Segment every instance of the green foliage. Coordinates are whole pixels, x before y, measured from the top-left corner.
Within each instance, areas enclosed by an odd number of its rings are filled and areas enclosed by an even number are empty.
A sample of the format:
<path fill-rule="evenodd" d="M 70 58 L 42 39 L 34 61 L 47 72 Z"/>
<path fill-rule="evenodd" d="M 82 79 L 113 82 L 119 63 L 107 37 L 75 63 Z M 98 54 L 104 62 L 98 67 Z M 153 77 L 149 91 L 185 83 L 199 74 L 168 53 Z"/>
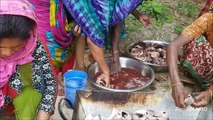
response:
<path fill-rule="evenodd" d="M 174 20 L 173 16 L 169 15 L 168 10 L 169 12 L 169 7 L 165 4 L 158 0 L 145 0 L 145 2 L 144 0 L 142 4 L 138 9 L 138 10 L 145 14 L 146 14 L 152 17 L 153 20 L 155 25 L 160 26 L 161 26 L 165 23 L 163 22 L 169 21 L 170 21 L 170 22 Z"/>
<path fill-rule="evenodd" d="M 174 30 L 175 34 L 179 35 L 182 31 L 184 27 L 184 25 L 180 24 L 179 24 L 175 26 Z"/>
<path fill-rule="evenodd" d="M 176 8 L 179 13 L 179 14 L 189 17 L 195 17 L 198 12 L 199 12 L 199 9 L 197 5 L 196 7 L 196 4 L 192 2 L 179 2 L 176 7 Z"/>
<path fill-rule="evenodd" d="M 139 30 L 139 31 L 142 30 L 143 30 L 143 26 L 134 16 L 130 14 L 125 21 L 126 24 L 125 25 L 126 30 L 129 32 L 131 32 Z"/>
<path fill-rule="evenodd" d="M 182 1 L 178 3 L 176 7 L 176 10 L 178 13 L 179 14 L 182 16 L 184 16 L 188 18 L 197 17 L 195 16 L 199 13 L 200 9 L 195 3 L 191 2 Z M 180 34 L 185 26 L 188 24 L 187 21 L 182 21 L 181 23 L 176 25 L 174 29 L 174 31 L 176 34 Z"/>

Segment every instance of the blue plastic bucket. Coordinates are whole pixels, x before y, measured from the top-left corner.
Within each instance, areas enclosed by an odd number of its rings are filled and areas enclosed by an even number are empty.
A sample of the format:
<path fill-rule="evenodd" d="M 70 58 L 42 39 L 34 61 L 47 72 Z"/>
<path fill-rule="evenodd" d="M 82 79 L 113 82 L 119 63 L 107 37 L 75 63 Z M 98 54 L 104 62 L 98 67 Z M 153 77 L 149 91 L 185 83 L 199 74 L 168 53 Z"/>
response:
<path fill-rule="evenodd" d="M 67 71 L 64 75 L 64 79 L 65 93 L 65 97 L 71 101 L 73 107 L 75 106 L 76 90 L 85 90 L 86 88 L 87 80 L 88 76 L 86 72 L 78 70 L 71 70 Z M 71 107 L 68 103 L 67 105 L 66 103 L 67 107 Z"/>

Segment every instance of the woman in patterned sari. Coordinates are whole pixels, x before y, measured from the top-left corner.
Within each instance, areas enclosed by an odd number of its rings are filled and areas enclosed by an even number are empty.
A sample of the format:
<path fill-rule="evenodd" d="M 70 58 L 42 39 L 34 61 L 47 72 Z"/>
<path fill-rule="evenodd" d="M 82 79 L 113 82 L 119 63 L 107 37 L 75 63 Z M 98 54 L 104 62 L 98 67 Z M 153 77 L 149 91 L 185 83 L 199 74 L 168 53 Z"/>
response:
<path fill-rule="evenodd" d="M 195 97 L 195 101 L 192 105 L 196 107 L 207 106 L 205 105 L 209 104 L 212 99 L 213 85 L 212 86 L 213 80 L 213 4 L 212 0 L 208 0 L 205 7 L 203 9 L 199 15 L 199 17 L 190 25 L 184 29 L 180 36 L 179 36 L 172 42 L 170 44 L 167 50 L 167 61 L 169 66 L 169 70 L 172 87 L 172 95 L 175 101 L 177 107 L 183 108 L 187 107 L 183 100 L 187 97 L 188 93 L 184 88 L 180 80 L 178 73 L 177 60 L 178 50 L 182 45 L 184 49 L 184 56 L 185 60 L 182 62 L 181 66 L 181 70 L 190 74 L 193 79 L 198 80 L 199 83 L 201 87 L 204 91 L 199 94 L 199 95 Z"/>
<path fill-rule="evenodd" d="M 7 110 L 11 111 L 15 113 L 16 119 L 21 120 L 32 120 L 36 118 L 41 120 L 47 120 L 54 111 L 54 105 L 56 98 L 57 91 L 56 80 L 53 73 L 51 63 L 48 56 L 44 46 L 41 42 L 37 37 L 37 20 L 33 11 L 26 0 L 18 0 L 14 1 L 10 0 L 1 0 L 0 3 L 0 111 Z"/>
<path fill-rule="evenodd" d="M 38 34 L 41 39 L 48 48 L 49 52 L 50 50 L 50 55 L 53 61 L 57 76 L 60 73 L 64 74 L 67 70 L 72 69 L 73 69 L 75 60 L 75 49 L 77 40 L 75 36 L 78 35 L 77 30 L 75 31 L 78 27 L 72 17 L 66 9 L 64 5 L 61 0 L 29 0 L 38 18 Z"/>
<path fill-rule="evenodd" d="M 85 0 L 63 0 L 63 2 L 66 7 L 80 27 L 82 31 L 85 35 L 87 38 L 87 42 L 90 48 L 92 54 L 95 60 L 98 64 L 102 72 L 102 73 L 98 78 L 98 80 L 102 80 L 106 82 L 106 85 L 109 85 L 109 82 L 110 70 L 106 63 L 104 56 L 103 48 L 108 38 L 112 41 L 113 59 L 112 67 L 111 68 L 111 72 L 118 72 L 120 69 L 119 57 L 118 46 L 120 33 L 120 29 L 123 23 L 122 23 L 125 18 L 143 1 L 141 0 L 89 0 L 91 1 Z"/>

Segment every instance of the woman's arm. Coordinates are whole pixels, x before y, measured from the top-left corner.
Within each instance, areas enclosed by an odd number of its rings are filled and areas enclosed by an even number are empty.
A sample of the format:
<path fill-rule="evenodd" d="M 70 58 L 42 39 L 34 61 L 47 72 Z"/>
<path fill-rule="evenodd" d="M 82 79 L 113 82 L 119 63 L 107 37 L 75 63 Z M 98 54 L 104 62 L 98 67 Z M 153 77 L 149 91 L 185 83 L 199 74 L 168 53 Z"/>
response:
<path fill-rule="evenodd" d="M 208 28 L 212 16 L 211 15 L 210 13 L 206 13 L 197 19 L 190 25 L 186 27 L 183 31 L 180 36 L 178 36 L 175 40 L 171 42 L 167 49 L 167 61 L 169 69 L 169 74 L 172 86 L 172 95 L 174 99 L 177 106 L 183 108 L 185 108 L 186 107 L 183 101 L 187 94 L 187 93 L 184 89 L 183 85 L 181 84 L 179 75 L 178 74 L 177 59 L 178 61 L 178 50 L 184 45 L 188 43 L 198 36 L 208 31 L 209 27 Z"/>
<path fill-rule="evenodd" d="M 86 67 L 84 61 L 84 51 L 86 39 L 84 36 L 79 36 L 77 41 L 76 48 L 76 56 L 75 65 L 74 69 L 86 71 Z"/>
<path fill-rule="evenodd" d="M 188 43 L 193 39 L 191 38 L 190 38 L 182 34 L 181 35 L 177 37 L 174 41 L 171 42 L 167 48 L 167 61 L 169 69 L 169 71 L 170 75 L 169 73 L 171 80 L 171 84 L 175 84 L 176 83 L 181 82 L 178 74 L 178 66 L 177 68 L 178 60 L 178 52 L 180 48 L 184 45 Z"/>
<path fill-rule="evenodd" d="M 120 36 L 120 32 L 121 28 L 124 23 L 122 22 L 121 22 L 112 27 L 112 31 L 111 31 L 112 33 L 110 37 L 110 38 L 112 41 L 112 52 L 113 60 L 110 71 L 112 72 L 110 73 L 117 73 L 122 70 L 121 69 L 119 58 L 119 52 L 120 54 L 119 48 Z"/>
<path fill-rule="evenodd" d="M 37 59 L 37 63 L 39 63 L 40 69 L 43 75 L 42 78 L 42 83 L 41 81 L 42 87 L 41 91 L 42 93 L 42 98 L 40 103 L 38 107 L 38 112 L 39 110 L 37 117 L 38 120 L 43 119 L 42 117 L 48 118 L 44 116 L 48 116 L 49 117 L 54 111 L 54 107 L 57 94 L 57 90 L 56 77 L 55 78 L 53 67 L 49 58 L 51 57 L 49 55 L 48 57 L 47 49 L 45 49 L 45 46 L 39 41 L 38 45 L 39 45 L 38 49 L 37 50 L 38 57 Z M 43 114 L 43 112 L 44 112 L 47 114 Z M 40 111 L 44 111 L 42 112 Z"/>
<path fill-rule="evenodd" d="M 181 46 L 182 46 L 187 43 L 191 41 L 192 39 L 182 34 L 179 36 L 172 42 L 170 44 L 167 48 L 167 60 L 169 71 L 169 76 L 171 81 L 172 89 L 172 95 L 175 101 L 177 107 L 184 108 L 188 107 L 184 104 L 184 100 L 185 98 L 188 94 L 187 90 L 186 92 L 181 82 L 178 72 L 178 65 L 177 67 L 178 61 L 178 52 Z"/>
<path fill-rule="evenodd" d="M 144 15 L 137 10 L 136 9 L 132 11 L 133 16 L 138 20 L 141 22 L 139 23 L 142 23 L 144 27 L 147 27 L 152 24 L 152 21 L 150 17 L 146 15 Z"/>
<path fill-rule="evenodd" d="M 103 48 L 99 47 L 94 43 L 92 41 L 90 38 L 87 38 L 87 42 L 90 48 L 92 55 L 93 56 L 95 60 L 98 64 L 103 74 L 100 76 L 99 76 L 97 81 L 98 81 L 102 80 L 106 82 L 106 86 L 110 85 L 109 84 L 109 79 L 110 73 L 109 68 L 105 60 L 104 52 Z"/>

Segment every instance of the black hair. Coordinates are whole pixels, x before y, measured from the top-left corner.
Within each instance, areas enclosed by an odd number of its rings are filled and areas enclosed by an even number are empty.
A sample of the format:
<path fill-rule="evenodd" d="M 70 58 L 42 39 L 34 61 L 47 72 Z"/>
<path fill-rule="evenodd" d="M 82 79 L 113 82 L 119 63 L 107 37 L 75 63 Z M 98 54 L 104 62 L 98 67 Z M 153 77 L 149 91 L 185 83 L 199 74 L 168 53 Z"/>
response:
<path fill-rule="evenodd" d="M 29 18 L 25 17 L 26 16 L 10 15 L 0 15 L 0 40 L 4 38 L 18 38 L 22 40 L 28 40 L 30 37 L 30 32 L 32 31 L 35 24 L 35 22 Z"/>
<path fill-rule="evenodd" d="M 64 7 L 64 9 L 67 19 L 68 23 L 72 22 L 74 19 L 73 18 L 66 7 Z"/>

